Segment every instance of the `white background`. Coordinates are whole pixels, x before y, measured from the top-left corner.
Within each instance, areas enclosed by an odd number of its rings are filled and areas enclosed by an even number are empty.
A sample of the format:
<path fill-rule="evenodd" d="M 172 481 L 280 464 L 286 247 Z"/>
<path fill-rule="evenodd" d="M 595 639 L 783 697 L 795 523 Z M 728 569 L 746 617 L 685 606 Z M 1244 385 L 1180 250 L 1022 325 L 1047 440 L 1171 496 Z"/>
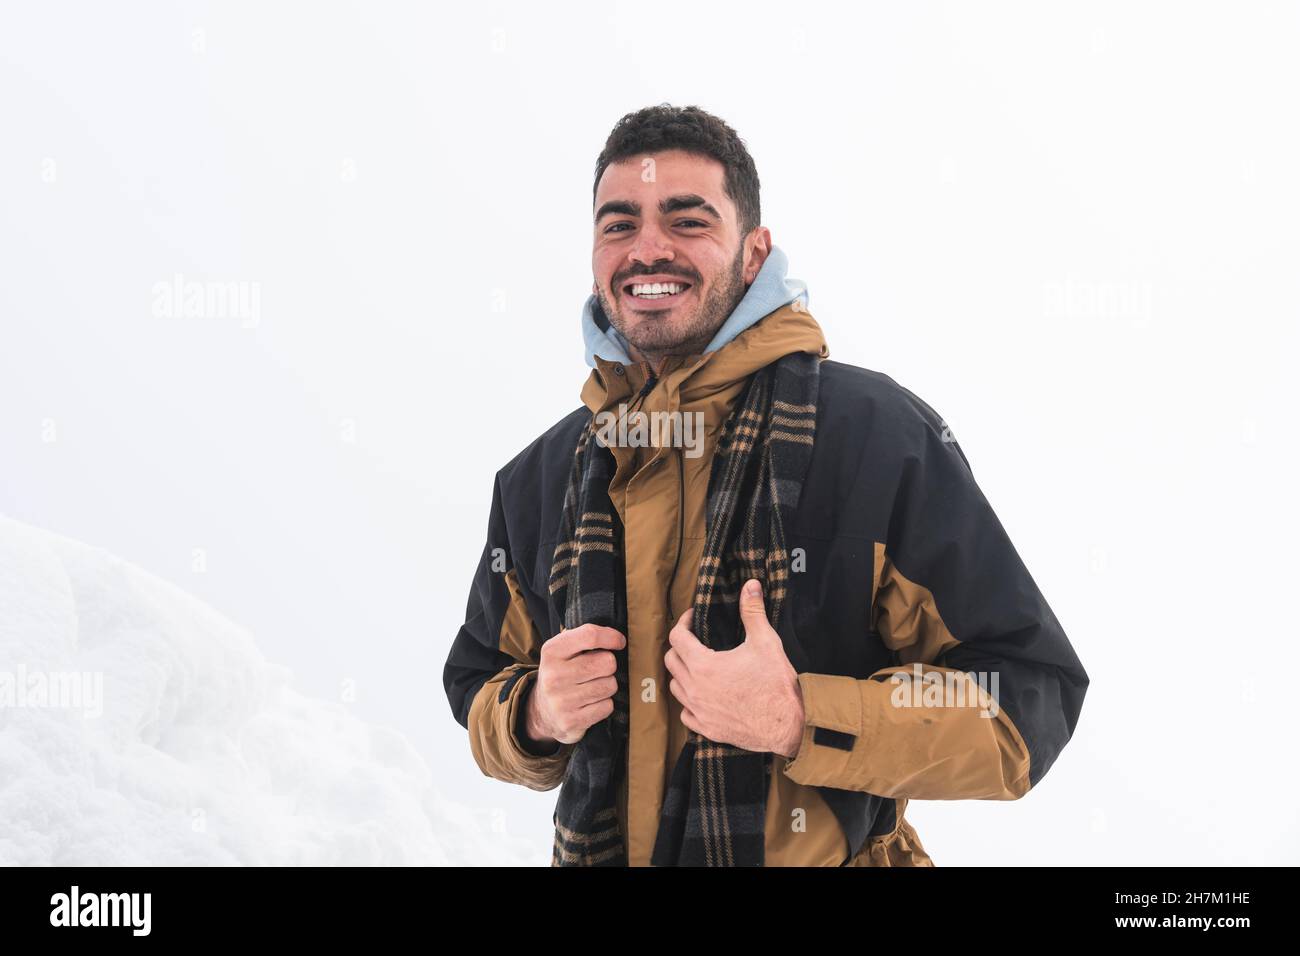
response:
<path fill-rule="evenodd" d="M 1295 441 L 1298 252 L 1297 5 L 1256 3 L 922 4 L 633 3 L 428 5 L 372 3 L 9 4 L 0 22 L 0 514 L 102 547 L 182 587 L 249 629 L 265 656 L 292 669 L 298 688 L 403 733 L 429 762 L 441 792 L 465 804 L 501 809 L 508 829 L 548 850 L 553 798 L 482 777 L 445 698 L 440 676 L 481 548 L 494 470 L 578 402 L 586 373 L 577 319 L 591 282 L 591 172 L 607 132 L 621 115 L 651 103 L 697 104 L 727 120 L 749 144 L 763 184 L 763 220 L 803 281 L 835 359 L 883 371 L 928 400 L 951 425 L 985 491 L 1092 677 L 1077 733 L 1047 777 L 1020 802 L 912 802 L 907 813 L 937 864 L 1297 863 L 1294 679 L 1297 672 Z M 189 281 L 257 284 L 258 318 L 155 316 L 154 286 L 180 273 Z"/>

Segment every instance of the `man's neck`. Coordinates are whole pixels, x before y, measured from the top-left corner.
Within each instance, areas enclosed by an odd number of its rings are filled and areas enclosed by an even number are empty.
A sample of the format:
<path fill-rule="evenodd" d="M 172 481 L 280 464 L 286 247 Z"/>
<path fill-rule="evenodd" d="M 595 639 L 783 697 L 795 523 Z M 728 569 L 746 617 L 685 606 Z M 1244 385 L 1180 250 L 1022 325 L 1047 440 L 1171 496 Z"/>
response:
<path fill-rule="evenodd" d="M 662 351 L 648 351 L 644 352 L 628 342 L 628 355 L 636 362 L 647 363 L 653 368 L 657 370 L 661 369 L 667 360 L 676 357 L 687 358 L 703 354 L 708 344 L 712 339 L 712 332 L 709 341 L 699 340 Z"/>

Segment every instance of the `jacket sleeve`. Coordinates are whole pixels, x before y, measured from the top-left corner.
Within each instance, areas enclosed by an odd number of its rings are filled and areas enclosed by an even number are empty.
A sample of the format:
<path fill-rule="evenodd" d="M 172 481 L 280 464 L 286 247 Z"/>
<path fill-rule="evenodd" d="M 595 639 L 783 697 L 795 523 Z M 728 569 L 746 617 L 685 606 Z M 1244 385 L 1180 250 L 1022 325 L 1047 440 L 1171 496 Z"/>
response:
<path fill-rule="evenodd" d="M 872 627 L 892 653 L 894 663 L 865 679 L 808 673 L 798 675 L 805 711 L 804 733 L 797 754 L 784 762 L 783 771 L 798 783 L 864 791 L 889 798 L 1017 800 L 1042 779 L 1074 732 L 1089 680 L 1064 632 L 974 478 L 964 454 L 936 412 L 904 388 L 908 410 L 904 427 L 908 430 L 884 540 L 876 543 L 871 608 Z"/>
<path fill-rule="evenodd" d="M 525 748 L 521 735 L 524 708 L 538 672 L 542 639 L 529 611 L 517 576 L 502 503 L 500 472 L 495 481 L 486 542 L 473 579 L 464 622 L 454 640 L 442 676 L 454 718 L 467 729 L 473 758 L 485 775 L 536 790 L 551 790 L 561 784 L 574 744 L 561 745 L 544 754 Z"/>

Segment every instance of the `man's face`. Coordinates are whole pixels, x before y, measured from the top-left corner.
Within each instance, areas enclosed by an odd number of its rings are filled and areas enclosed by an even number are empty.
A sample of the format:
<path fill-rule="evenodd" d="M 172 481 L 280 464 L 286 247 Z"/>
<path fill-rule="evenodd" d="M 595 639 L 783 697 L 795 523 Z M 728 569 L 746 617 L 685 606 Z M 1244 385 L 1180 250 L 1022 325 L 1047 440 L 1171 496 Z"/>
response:
<path fill-rule="evenodd" d="M 702 352 L 755 278 L 771 246 L 767 229 L 760 227 L 742 242 L 735 205 L 724 193 L 724 167 L 714 159 L 677 150 L 668 150 L 612 163 L 603 173 L 596 192 L 593 252 L 593 291 L 614 327 L 646 358 Z M 671 286 L 656 293 L 653 284 Z"/>

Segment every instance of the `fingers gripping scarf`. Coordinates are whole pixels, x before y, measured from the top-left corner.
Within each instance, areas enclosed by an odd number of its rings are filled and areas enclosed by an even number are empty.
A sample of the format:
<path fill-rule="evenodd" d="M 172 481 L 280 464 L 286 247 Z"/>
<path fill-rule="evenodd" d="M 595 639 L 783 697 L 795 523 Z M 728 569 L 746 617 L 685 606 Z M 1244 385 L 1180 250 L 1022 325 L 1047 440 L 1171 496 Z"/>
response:
<path fill-rule="evenodd" d="M 724 425 L 711 468 L 706 515 L 706 541 L 695 590 L 692 629 L 704 646 L 723 651 L 744 642 L 739 619 L 739 588 L 751 577 L 762 582 L 769 620 L 776 626 L 786 602 L 789 567 L 785 538 L 813 449 L 819 356 L 795 352 L 753 374 L 743 398 Z M 651 862 L 655 866 L 761 866 L 764 862 L 764 822 L 772 756 L 708 740 L 691 731 L 670 777 Z M 616 466 L 613 455 L 596 434 L 595 418 L 578 440 L 565 500 L 550 583 L 551 600 L 567 630 L 590 622 L 627 633 L 623 530 L 607 491 Z M 616 808 L 618 775 L 626 771 L 629 696 L 627 648 L 616 651 L 617 681 L 613 713 L 589 728 L 572 752 L 553 818 L 556 827 L 553 866 L 619 866 L 627 864 Z"/>

